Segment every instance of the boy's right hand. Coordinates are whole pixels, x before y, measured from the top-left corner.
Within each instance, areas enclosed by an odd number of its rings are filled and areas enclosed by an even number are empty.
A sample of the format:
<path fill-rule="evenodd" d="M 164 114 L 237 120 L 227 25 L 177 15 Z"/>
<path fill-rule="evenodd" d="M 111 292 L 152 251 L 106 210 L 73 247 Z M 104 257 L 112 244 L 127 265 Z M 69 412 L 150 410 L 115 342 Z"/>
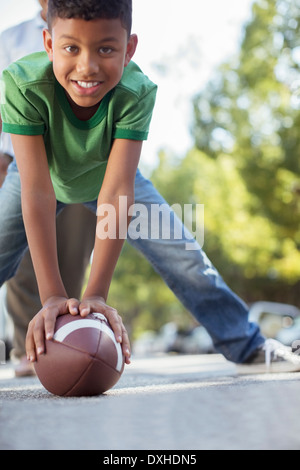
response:
<path fill-rule="evenodd" d="M 43 307 L 34 317 L 29 324 L 26 339 L 26 351 L 27 359 L 32 362 L 36 362 L 37 356 L 45 353 L 45 337 L 48 339 L 52 339 L 54 334 L 54 330 L 56 319 L 59 315 L 69 313 L 76 316 L 79 312 L 79 301 L 76 299 L 69 299 L 65 297 L 50 297 L 45 303 Z"/>

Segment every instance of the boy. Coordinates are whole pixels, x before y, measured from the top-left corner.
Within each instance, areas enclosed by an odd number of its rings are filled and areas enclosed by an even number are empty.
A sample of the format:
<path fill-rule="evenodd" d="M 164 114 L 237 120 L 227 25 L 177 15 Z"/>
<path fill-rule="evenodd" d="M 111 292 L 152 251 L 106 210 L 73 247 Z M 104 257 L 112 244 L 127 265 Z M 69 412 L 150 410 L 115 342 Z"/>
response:
<path fill-rule="evenodd" d="M 44 331 L 48 339 L 52 337 L 56 317 L 67 312 L 84 316 L 95 310 L 106 316 L 123 348 L 127 363 L 129 363 L 130 348 L 127 334 L 121 319 L 115 310 L 105 303 L 114 269 L 124 241 L 118 238 L 101 240 L 96 236 L 90 277 L 82 300 L 69 299 L 59 273 L 56 250 L 55 231 L 56 205 L 59 209 L 66 203 L 85 203 L 94 210 L 103 204 L 111 204 L 115 209 L 117 222 L 127 216 L 129 207 L 134 203 L 134 183 L 143 140 L 147 137 L 148 129 L 155 100 L 156 86 L 148 80 L 131 60 L 137 46 L 137 37 L 131 34 L 131 2 L 114 0 L 109 2 L 87 1 L 62 2 L 54 0 L 49 2 L 48 13 L 48 30 L 44 30 L 44 43 L 48 58 L 37 54 L 27 57 L 10 67 L 4 74 L 5 87 L 4 104 L 2 108 L 3 130 L 11 134 L 22 185 L 22 211 L 28 241 L 37 278 L 43 309 L 37 314 L 29 325 L 26 343 L 27 354 L 31 361 L 36 360 L 36 354 L 44 353 Z M 127 206 L 119 209 L 119 196 L 126 196 Z M 17 247 L 20 251 L 24 245 L 24 238 Z M 68 128 L 71 137 L 68 142 Z M 59 135 L 60 128 L 64 134 Z"/>
<path fill-rule="evenodd" d="M 65 203 L 82 202 L 93 210 L 106 204 L 115 207 L 115 223 L 127 217 L 128 209 L 135 200 L 149 208 L 153 204 L 166 203 L 148 180 L 144 179 L 137 168 L 143 140 L 147 134 L 155 99 L 156 88 L 131 61 L 137 44 L 137 37 L 131 34 L 131 0 L 118 0 L 71 0 L 67 2 L 49 0 L 49 31 L 44 32 L 44 42 L 50 64 L 43 54 L 27 57 L 9 68 L 4 74 L 4 102 L 2 108 L 4 130 L 11 133 L 21 178 L 23 215 L 42 300 L 44 306 L 29 325 L 26 346 L 28 356 L 33 362 L 44 350 L 44 334 L 51 339 L 56 316 L 67 312 L 84 316 L 91 311 L 99 311 L 106 315 L 122 345 L 128 364 L 130 355 L 128 336 L 121 319 L 115 310 L 105 303 L 112 275 L 123 243 L 122 239 L 101 240 L 96 235 L 94 254 L 90 278 L 82 300 L 68 298 L 58 270 L 54 232 L 56 206 L 59 211 Z M 207 329 L 217 350 L 229 360 L 240 363 L 252 360 L 263 362 L 263 350 L 267 342 L 261 335 L 257 325 L 249 322 L 247 307 L 227 286 L 195 241 L 192 251 L 185 250 L 187 239 L 155 240 L 131 237 L 129 227 L 129 242 L 142 251 L 182 302 Z M 21 212 L 3 213 L 0 191 L 0 284 L 13 275 L 26 244 Z M 15 185 L 10 189 L 9 173 L 2 194 L 16 191 Z M 170 221 L 183 228 L 169 207 Z M 120 196 L 126 196 L 127 206 L 118 206 Z M 277 343 L 268 352 L 276 352 Z"/>

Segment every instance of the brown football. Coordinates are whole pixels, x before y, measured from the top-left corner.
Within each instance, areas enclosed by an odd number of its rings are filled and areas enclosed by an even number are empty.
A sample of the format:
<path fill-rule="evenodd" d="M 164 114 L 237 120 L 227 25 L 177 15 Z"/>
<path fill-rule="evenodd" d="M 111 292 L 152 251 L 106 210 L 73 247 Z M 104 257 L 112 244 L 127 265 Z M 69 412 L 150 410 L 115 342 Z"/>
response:
<path fill-rule="evenodd" d="M 39 356 L 35 364 L 35 371 L 42 385 L 52 394 L 69 397 L 74 396 L 92 396 L 101 394 L 113 387 L 119 381 L 124 369 L 124 359 L 120 344 L 116 342 L 114 334 L 104 315 L 92 313 L 83 319 L 80 315 L 74 316 L 67 314 L 58 317 L 56 321 L 55 332 L 53 340 L 46 340 L 46 350 L 44 354 Z"/>

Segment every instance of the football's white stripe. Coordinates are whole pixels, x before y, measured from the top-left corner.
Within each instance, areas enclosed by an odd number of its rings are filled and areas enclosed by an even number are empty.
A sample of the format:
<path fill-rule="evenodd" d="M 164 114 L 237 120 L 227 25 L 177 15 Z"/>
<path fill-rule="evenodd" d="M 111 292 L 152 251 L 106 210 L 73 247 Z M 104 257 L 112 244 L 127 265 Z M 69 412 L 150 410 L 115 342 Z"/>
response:
<path fill-rule="evenodd" d="M 116 340 L 113 331 L 105 323 L 89 319 L 84 319 L 80 320 L 76 320 L 72 322 L 66 324 L 60 328 L 54 335 L 54 340 L 61 342 L 71 333 L 79 329 L 84 328 L 94 328 L 104 332 L 111 338 L 116 348 L 118 360 L 117 361 L 116 370 L 120 372 L 121 371 L 123 362 L 121 346 Z"/>

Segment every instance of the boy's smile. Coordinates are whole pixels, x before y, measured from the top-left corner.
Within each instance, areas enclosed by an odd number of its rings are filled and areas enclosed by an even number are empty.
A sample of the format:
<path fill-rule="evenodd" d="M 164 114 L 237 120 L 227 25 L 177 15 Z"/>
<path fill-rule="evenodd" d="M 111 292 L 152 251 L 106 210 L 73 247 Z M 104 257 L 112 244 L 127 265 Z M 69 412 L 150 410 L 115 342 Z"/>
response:
<path fill-rule="evenodd" d="M 53 68 L 56 78 L 65 90 L 73 110 L 79 119 L 88 119 L 93 115 L 104 96 L 118 84 L 122 77 L 124 68 L 128 65 L 135 51 L 137 43 L 137 36 L 132 34 L 128 40 L 128 32 L 122 25 L 120 19 L 98 19 L 87 21 L 80 19 L 65 19 L 57 18 L 54 22 L 51 33 L 44 29 L 44 42 L 49 58 L 53 63 Z"/>

